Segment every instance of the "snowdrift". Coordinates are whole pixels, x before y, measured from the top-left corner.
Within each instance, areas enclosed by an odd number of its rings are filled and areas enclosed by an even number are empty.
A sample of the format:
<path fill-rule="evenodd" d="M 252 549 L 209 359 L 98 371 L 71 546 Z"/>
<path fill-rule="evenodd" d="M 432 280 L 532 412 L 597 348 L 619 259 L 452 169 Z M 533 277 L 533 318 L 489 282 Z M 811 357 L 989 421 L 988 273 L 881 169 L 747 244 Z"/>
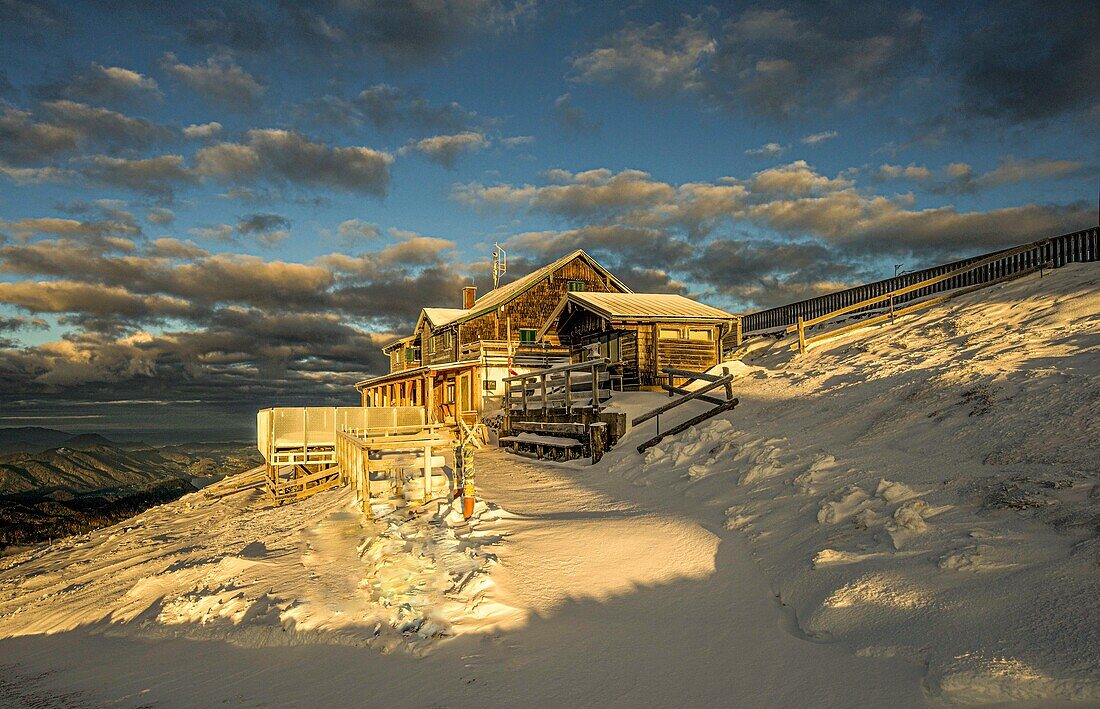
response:
<path fill-rule="evenodd" d="M 844 643 L 860 655 L 904 657 L 927 667 L 926 690 L 933 698 L 966 704 L 1048 699 L 1100 701 L 1100 269 L 1085 263 L 980 291 L 890 327 L 869 328 L 823 343 L 800 357 L 791 353 L 788 340 L 759 342 L 741 359 L 748 368 L 734 387 L 742 405 L 732 414 L 705 423 L 646 452 L 641 465 L 630 447 L 651 433 L 651 423 L 641 427 L 606 461 L 612 471 L 645 486 L 663 485 L 724 511 L 726 527 L 746 534 L 780 601 L 794 609 L 807 638 Z"/>
<path fill-rule="evenodd" d="M 326 643 L 423 652 L 434 639 L 454 634 L 454 626 L 487 615 L 492 604 L 481 604 L 496 538 L 473 530 L 446 506 L 398 509 L 376 520 L 366 520 L 354 510 L 351 489 L 342 489 L 285 507 L 271 508 L 257 491 L 213 502 L 196 492 L 109 528 L 0 558 L 0 637 L 51 634 L 77 629 L 122 636 L 216 639 L 248 647 Z M 492 518 L 490 510 L 481 503 L 477 516 Z"/>

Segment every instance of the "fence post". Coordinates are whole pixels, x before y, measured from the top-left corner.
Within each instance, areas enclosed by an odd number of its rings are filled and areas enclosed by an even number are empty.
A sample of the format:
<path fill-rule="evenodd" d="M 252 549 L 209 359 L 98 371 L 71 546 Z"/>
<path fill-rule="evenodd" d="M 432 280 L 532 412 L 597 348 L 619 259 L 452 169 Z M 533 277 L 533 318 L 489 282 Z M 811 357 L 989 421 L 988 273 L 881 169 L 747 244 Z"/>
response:
<path fill-rule="evenodd" d="M 594 359 L 591 371 L 592 375 L 593 409 L 592 407 L 593 414 L 598 414 L 600 409 L 599 394 L 599 382 L 596 362 Z"/>
<path fill-rule="evenodd" d="M 806 351 L 804 320 L 800 314 L 797 318 L 798 345 L 800 354 L 804 354 Z"/>
<path fill-rule="evenodd" d="M 571 416 L 571 401 L 572 397 L 571 392 L 571 372 L 567 369 L 564 373 L 565 395 L 566 414 Z"/>

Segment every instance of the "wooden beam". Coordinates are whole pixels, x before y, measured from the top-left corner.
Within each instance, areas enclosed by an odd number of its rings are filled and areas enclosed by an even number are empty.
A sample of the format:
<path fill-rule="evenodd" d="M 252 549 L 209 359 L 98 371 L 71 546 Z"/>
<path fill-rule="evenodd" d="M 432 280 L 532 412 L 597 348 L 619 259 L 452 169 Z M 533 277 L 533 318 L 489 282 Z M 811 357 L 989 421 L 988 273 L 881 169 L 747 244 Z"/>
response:
<path fill-rule="evenodd" d="M 705 394 L 715 389 L 723 386 L 728 382 L 732 380 L 732 375 L 727 375 L 697 390 L 692 391 L 681 398 L 650 411 L 634 419 L 631 425 L 635 426 L 660 414 L 677 407 L 686 402 L 695 399 L 699 399 Z"/>
<path fill-rule="evenodd" d="M 669 392 L 670 396 L 675 394 L 686 395 L 691 394 L 693 391 L 686 389 L 666 384 L 661 384 L 662 388 Z M 724 403 L 728 399 L 721 399 L 713 396 L 705 395 L 696 397 L 698 400 L 717 405 Z"/>
<path fill-rule="evenodd" d="M 699 423 L 725 411 L 731 410 L 738 405 L 739 400 L 735 398 L 728 401 L 686 421 L 676 426 L 669 430 L 650 439 L 637 447 L 638 452 L 642 453 L 649 448 L 658 444 L 666 437 L 676 435 Z"/>

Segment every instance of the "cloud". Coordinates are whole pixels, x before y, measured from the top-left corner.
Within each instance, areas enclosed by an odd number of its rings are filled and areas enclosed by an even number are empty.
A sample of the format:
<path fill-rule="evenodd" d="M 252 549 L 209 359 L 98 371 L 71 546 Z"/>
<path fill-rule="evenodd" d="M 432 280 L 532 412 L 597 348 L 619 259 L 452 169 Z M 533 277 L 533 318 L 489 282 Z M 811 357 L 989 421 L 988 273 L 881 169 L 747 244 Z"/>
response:
<path fill-rule="evenodd" d="M 714 183 L 666 183 L 638 170 L 613 171 L 598 169 L 575 173 L 555 169 L 546 174 L 546 185 L 484 185 L 472 183 L 455 187 L 453 198 L 475 208 L 519 210 L 544 213 L 591 227 L 658 229 L 698 242 L 710 238 L 719 227 L 760 229 L 785 238 L 816 239 L 849 253 L 912 255 L 931 258 L 1009 245 L 1085 226 L 1094 220 L 1094 213 L 1082 203 L 1054 204 L 1030 204 L 981 212 L 960 212 L 952 205 L 914 211 L 909 195 L 887 197 L 861 191 L 850 177 L 823 175 L 803 160 L 759 171 L 746 178 L 723 178 Z"/>
<path fill-rule="evenodd" d="M 31 112 L 11 106 L 4 106 L 0 115 L 0 159 L 18 166 L 37 165 L 52 160 L 83 146 L 97 146 L 113 151 L 124 151 L 144 148 L 170 139 L 174 136 L 169 129 L 146 120 L 68 100 L 46 101 L 39 106 L 40 117 L 37 121 Z M 32 182 L 37 176 L 25 174 L 25 179 Z"/>
<path fill-rule="evenodd" d="M 757 148 L 745 150 L 745 154 L 751 156 L 757 156 L 771 158 L 777 158 L 784 154 L 788 149 L 788 147 L 774 142 L 769 142 Z"/>
<path fill-rule="evenodd" d="M 52 98 L 62 97 L 81 102 L 100 104 L 120 104 L 127 105 L 162 98 L 157 82 L 150 77 L 129 69 L 93 63 L 80 73 L 72 77 L 66 82 L 44 86 L 39 89 L 39 94 Z"/>
<path fill-rule="evenodd" d="M 42 318 L 21 316 L 0 316 L 0 332 L 12 332 L 24 330 L 43 330 L 48 329 L 48 322 Z"/>
<path fill-rule="evenodd" d="M 233 243 L 235 240 L 235 229 L 233 225 L 226 224 L 195 227 L 189 229 L 189 233 L 197 238 L 210 241 L 216 241 L 226 243 Z"/>
<path fill-rule="evenodd" d="M 235 63 L 230 55 L 221 53 L 209 57 L 205 63 L 189 65 L 180 62 L 174 54 L 169 53 L 162 59 L 162 68 L 171 76 L 219 107 L 240 112 L 251 112 L 257 110 L 266 90 L 264 86 L 250 74 Z"/>
<path fill-rule="evenodd" d="M 280 215 L 271 213 L 257 213 L 243 216 L 237 223 L 236 228 L 238 233 L 255 239 L 262 245 L 270 247 L 275 245 L 289 237 L 290 220 Z"/>
<path fill-rule="evenodd" d="M 72 179 L 74 175 L 70 170 L 50 166 L 37 168 L 29 167 L 17 167 L 4 164 L 0 161 L 0 176 L 20 185 L 67 182 Z"/>
<path fill-rule="evenodd" d="M 389 167 L 393 160 L 391 154 L 364 147 L 332 147 L 311 141 L 298 133 L 282 130 L 251 130 L 246 133 L 247 143 L 220 143 L 203 148 L 196 153 L 196 170 L 199 174 L 232 183 L 252 183 L 260 180 L 283 181 L 305 186 L 326 187 L 381 196 L 386 194 L 391 180 Z"/>
<path fill-rule="evenodd" d="M 557 97 L 552 105 L 552 117 L 567 134 L 577 135 L 597 132 L 603 123 L 597 120 L 593 121 L 588 118 L 585 111 L 573 103 L 571 93 L 566 93 Z"/>
<path fill-rule="evenodd" d="M 127 236 L 139 234 L 140 230 L 131 219 L 97 220 L 82 220 L 53 217 L 33 217 L 10 221 L 0 220 L 0 230 L 11 233 L 18 239 L 25 240 L 37 235 L 44 235 L 70 237 L 103 237 L 113 235 L 122 235 Z"/>
<path fill-rule="evenodd" d="M 73 131 L 79 139 L 89 143 L 101 144 L 119 148 L 141 148 L 173 137 L 168 129 L 143 119 L 135 118 L 109 110 L 67 100 L 42 102 L 41 107 L 43 113 L 48 116 L 53 124 Z"/>
<path fill-rule="evenodd" d="M 597 42 L 594 49 L 574 62 L 574 78 L 591 83 L 623 85 L 641 96 L 663 96 L 685 91 L 697 95 L 705 104 L 780 120 L 884 97 L 921 69 L 925 56 L 925 17 L 902 3 L 875 3 L 873 11 L 852 7 L 841 16 L 820 3 L 792 2 L 781 8 L 753 7 L 722 20 L 719 31 L 711 31 L 701 18 L 683 17 L 678 25 L 659 23 L 645 27 L 628 25 Z"/>
<path fill-rule="evenodd" d="M 150 209 L 145 218 L 150 222 L 162 226 L 166 226 L 174 222 L 176 217 L 175 213 L 169 209 L 160 207 Z"/>
<path fill-rule="evenodd" d="M 202 124 L 192 124 L 187 126 L 183 129 L 183 133 L 186 138 L 193 139 L 203 140 L 212 138 L 222 131 L 223 125 L 218 122 L 209 122 Z"/>
<path fill-rule="evenodd" d="M 1095 80 L 1096 68 L 1100 63 L 1100 49 L 1095 40 L 1095 28 L 1100 25 L 1100 8 L 1094 3 L 1083 3 L 1072 0 L 1053 0 L 1042 5 L 1041 11 L 1027 3 L 1004 3 L 961 6 L 959 16 L 954 22 L 956 29 L 947 48 L 943 71 L 958 81 L 957 102 L 944 113 L 947 120 L 965 126 L 968 121 L 980 118 L 1019 123 L 1051 120 L 1063 115 L 1086 112 L 1100 100 L 1100 85 Z"/>
<path fill-rule="evenodd" d="M 463 154 L 478 152 L 488 147 L 491 143 L 482 133 L 474 132 L 466 132 L 452 135 L 438 135 L 416 141 L 411 141 L 398 152 L 402 153 L 411 152 L 420 153 L 429 159 L 449 169 L 453 169 L 458 158 Z"/>
<path fill-rule="evenodd" d="M 997 167 L 985 173 L 977 173 L 971 165 L 962 162 L 952 163 L 937 171 L 911 163 L 907 166 L 882 164 L 873 175 L 881 180 L 903 179 L 919 183 L 931 192 L 939 194 L 971 194 L 1005 185 L 1034 181 L 1047 182 L 1088 173 L 1089 169 L 1085 164 L 1077 161 L 1040 158 L 1017 159 L 1009 155 L 1001 157 Z"/>
<path fill-rule="evenodd" d="M 33 122 L 31 113 L 7 105 L 0 114 L 0 157 L 17 165 L 40 163 L 51 159 L 58 155 L 75 149 L 82 136 L 72 128 L 46 123 Z"/>
<path fill-rule="evenodd" d="M 170 201 L 177 187 L 197 184 L 197 177 L 186 165 L 183 157 L 179 155 L 165 155 L 141 159 L 131 159 L 117 158 L 101 155 L 85 157 L 79 161 L 81 174 L 94 182 L 110 186 L 119 187 Z"/>
<path fill-rule="evenodd" d="M 828 140 L 838 137 L 838 131 L 832 130 L 811 134 L 802 138 L 800 142 L 807 145 L 815 145 Z"/>
<path fill-rule="evenodd" d="M 0 302 L 38 313 L 80 312 L 95 315 L 122 315 L 134 317 L 163 317 L 186 316 L 193 312 L 190 304 L 181 299 L 162 296 L 140 295 L 132 293 L 123 288 L 68 281 L 23 281 L 15 283 L 0 283 Z"/>
<path fill-rule="evenodd" d="M 680 27 L 672 29 L 660 23 L 648 26 L 628 25 L 605 38 L 591 51 L 573 60 L 573 80 L 586 83 L 623 84 L 644 97 L 662 97 L 701 88 L 705 62 L 716 52 L 716 44 L 698 18 L 685 17 Z"/>
<path fill-rule="evenodd" d="M 338 225 L 336 236 L 343 243 L 347 245 L 351 245 L 374 240 L 379 236 L 380 230 L 377 224 L 370 223 L 357 219 L 350 219 L 342 222 Z"/>
<path fill-rule="evenodd" d="M 496 122 L 464 107 L 456 101 L 439 104 L 433 103 L 414 90 L 387 84 L 378 84 L 367 88 L 351 98 L 330 93 L 299 105 L 299 112 L 317 123 L 345 128 L 368 124 L 380 130 L 410 129 L 422 132 L 458 132 L 470 130 L 482 130 Z"/>
<path fill-rule="evenodd" d="M 507 147 L 512 148 L 524 145 L 534 144 L 536 140 L 534 136 L 521 135 L 523 136 L 514 136 L 502 138 L 500 142 Z"/>

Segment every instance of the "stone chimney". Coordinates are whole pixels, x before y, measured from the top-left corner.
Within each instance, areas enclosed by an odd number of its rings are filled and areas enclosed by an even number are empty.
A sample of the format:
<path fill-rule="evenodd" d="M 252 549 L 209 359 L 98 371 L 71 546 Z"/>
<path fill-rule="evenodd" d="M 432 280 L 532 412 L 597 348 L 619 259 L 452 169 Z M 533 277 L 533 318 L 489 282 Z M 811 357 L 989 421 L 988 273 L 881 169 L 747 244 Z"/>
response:
<path fill-rule="evenodd" d="M 469 309 L 473 307 L 476 298 L 477 286 L 464 286 L 462 292 L 462 309 Z"/>

